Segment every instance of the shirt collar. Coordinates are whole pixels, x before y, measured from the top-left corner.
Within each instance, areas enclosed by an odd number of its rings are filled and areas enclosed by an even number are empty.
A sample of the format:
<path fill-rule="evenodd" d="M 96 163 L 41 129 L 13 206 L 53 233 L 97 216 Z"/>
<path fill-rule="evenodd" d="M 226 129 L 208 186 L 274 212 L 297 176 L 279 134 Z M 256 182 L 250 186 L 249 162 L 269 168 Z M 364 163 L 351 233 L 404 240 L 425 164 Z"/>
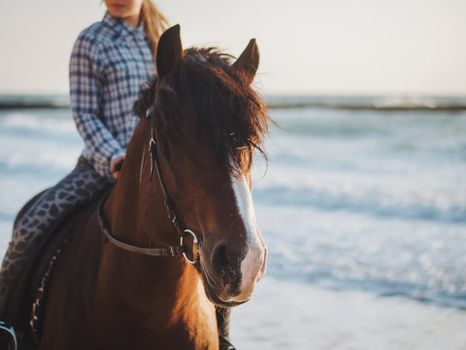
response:
<path fill-rule="evenodd" d="M 107 10 L 102 21 L 114 29 L 120 36 L 125 37 L 134 35 L 135 36 L 144 38 L 145 34 L 144 29 L 144 24 L 142 20 L 138 26 L 139 27 L 134 27 L 124 22 L 121 18 L 113 17 Z"/>

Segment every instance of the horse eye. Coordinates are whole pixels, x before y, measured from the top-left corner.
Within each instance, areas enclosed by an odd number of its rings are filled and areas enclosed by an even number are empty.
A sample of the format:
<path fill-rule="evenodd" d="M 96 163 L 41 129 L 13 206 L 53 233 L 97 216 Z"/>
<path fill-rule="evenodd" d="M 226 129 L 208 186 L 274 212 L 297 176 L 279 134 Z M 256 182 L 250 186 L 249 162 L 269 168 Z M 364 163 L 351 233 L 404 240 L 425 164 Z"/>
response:
<path fill-rule="evenodd" d="M 229 136 L 231 137 L 232 143 L 233 144 L 235 149 L 237 150 L 241 150 L 248 149 L 249 147 L 249 145 L 245 145 L 241 143 L 243 142 L 237 138 L 235 132 L 233 131 L 234 132 L 230 132 Z"/>

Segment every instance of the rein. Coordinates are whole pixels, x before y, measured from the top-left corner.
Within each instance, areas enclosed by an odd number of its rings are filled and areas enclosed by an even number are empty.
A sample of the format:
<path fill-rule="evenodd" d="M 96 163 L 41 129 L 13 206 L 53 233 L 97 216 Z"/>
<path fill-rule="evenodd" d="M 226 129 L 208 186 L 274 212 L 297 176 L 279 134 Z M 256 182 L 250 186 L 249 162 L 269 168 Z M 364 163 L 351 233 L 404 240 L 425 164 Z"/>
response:
<path fill-rule="evenodd" d="M 199 256 L 199 246 L 200 242 L 196 234 L 191 230 L 184 227 L 177 215 L 173 203 L 166 190 L 165 185 L 160 170 L 157 151 L 156 139 L 151 119 L 156 107 L 152 104 L 146 111 L 146 118 L 149 122 L 151 126 L 149 145 L 149 150 L 152 158 L 150 173 L 150 180 L 153 180 L 154 168 L 156 171 L 157 175 L 164 199 L 163 202 L 168 214 L 169 219 L 173 224 L 180 237 L 180 244 L 177 246 L 171 246 L 164 248 L 146 248 L 130 244 L 122 241 L 118 239 L 112 234 L 110 226 L 104 217 L 103 207 L 109 193 L 103 196 L 98 206 L 97 212 L 100 228 L 104 235 L 111 243 L 120 248 L 134 253 L 151 256 L 167 256 L 174 257 L 182 255 L 186 261 L 191 264 L 195 264 L 198 260 Z M 192 260 L 188 255 L 188 250 L 184 243 L 185 238 L 191 236 L 193 241 L 192 252 Z"/>

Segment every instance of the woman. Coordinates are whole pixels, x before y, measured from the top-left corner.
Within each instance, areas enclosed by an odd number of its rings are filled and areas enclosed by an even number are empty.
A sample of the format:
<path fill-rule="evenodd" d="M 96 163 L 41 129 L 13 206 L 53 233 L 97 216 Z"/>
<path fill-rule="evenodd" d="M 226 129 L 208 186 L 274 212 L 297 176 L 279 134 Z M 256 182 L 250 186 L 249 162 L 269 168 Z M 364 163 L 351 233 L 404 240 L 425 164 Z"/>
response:
<path fill-rule="evenodd" d="M 63 215 L 85 202 L 111 184 L 118 176 L 118 168 L 124 158 L 125 150 L 137 119 L 132 115 L 132 103 L 138 97 L 139 86 L 151 77 L 154 65 L 153 54 L 158 38 L 166 25 L 166 21 L 149 0 L 124 0 L 125 6 L 120 5 L 123 1 L 105 0 L 107 11 L 103 19 L 83 30 L 78 37 L 73 48 L 70 61 L 70 97 L 73 117 L 79 132 L 84 140 L 85 148 L 75 169 L 59 183 L 45 192 L 41 197 L 16 224 L 13 231 L 13 238 L 4 258 L 0 275 L 0 316 L 8 317 L 15 307 L 15 291 L 22 285 L 21 276 L 26 276 L 30 268 L 24 258 L 34 250 L 39 251 L 42 246 L 41 240 L 46 230 L 50 230 L 63 219 Z"/>

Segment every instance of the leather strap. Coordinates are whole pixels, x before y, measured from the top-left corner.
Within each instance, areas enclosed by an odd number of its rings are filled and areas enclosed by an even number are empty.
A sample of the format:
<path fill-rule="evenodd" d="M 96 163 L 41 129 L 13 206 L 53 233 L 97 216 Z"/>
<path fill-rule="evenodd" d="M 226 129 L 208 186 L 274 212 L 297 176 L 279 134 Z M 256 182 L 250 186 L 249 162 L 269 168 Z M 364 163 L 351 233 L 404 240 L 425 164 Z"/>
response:
<path fill-rule="evenodd" d="M 102 198 L 99 204 L 98 211 L 98 218 L 100 227 L 105 236 L 111 243 L 120 248 L 134 253 L 151 256 L 163 256 L 170 257 L 181 256 L 184 251 L 184 247 L 180 245 L 178 246 L 170 246 L 166 248 L 147 248 L 141 247 L 126 243 L 118 239 L 111 234 L 110 228 L 104 217 L 103 212 L 103 205 L 108 195 L 107 192 Z"/>

